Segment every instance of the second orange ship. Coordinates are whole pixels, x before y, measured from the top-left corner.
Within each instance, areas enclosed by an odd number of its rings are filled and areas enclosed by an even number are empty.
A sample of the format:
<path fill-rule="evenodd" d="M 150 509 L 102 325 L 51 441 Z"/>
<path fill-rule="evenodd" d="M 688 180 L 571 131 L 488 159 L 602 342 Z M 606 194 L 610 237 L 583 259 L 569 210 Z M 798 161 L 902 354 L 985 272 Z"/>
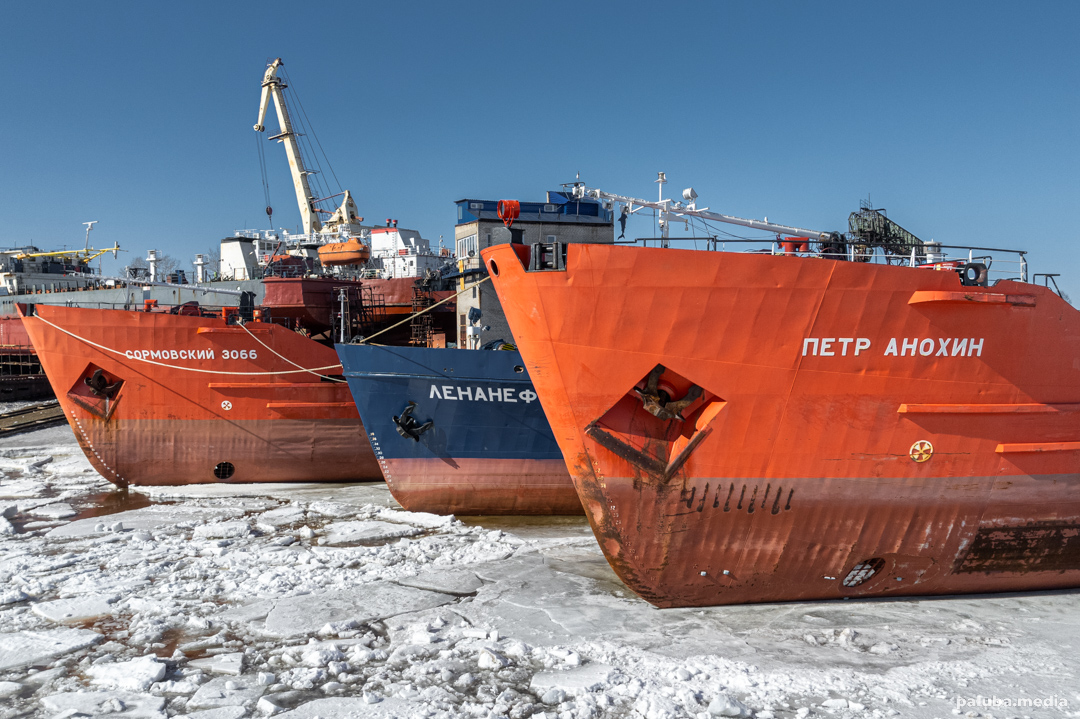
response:
<path fill-rule="evenodd" d="M 215 482 L 349 481 L 382 479 L 380 470 L 345 382 L 334 350 L 281 325 L 256 321 L 240 325 L 191 305 L 179 306 L 177 313 L 93 309 L 29 304 L 23 320 L 47 376 L 85 454 L 100 475 L 117 485 L 167 485 Z"/>

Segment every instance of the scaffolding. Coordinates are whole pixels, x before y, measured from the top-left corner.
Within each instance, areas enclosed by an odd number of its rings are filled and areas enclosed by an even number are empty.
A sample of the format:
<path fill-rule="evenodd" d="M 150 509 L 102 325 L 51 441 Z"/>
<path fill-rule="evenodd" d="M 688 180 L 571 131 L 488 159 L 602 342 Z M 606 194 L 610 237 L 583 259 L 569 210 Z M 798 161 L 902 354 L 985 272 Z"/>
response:
<path fill-rule="evenodd" d="M 410 346 L 433 347 L 434 330 L 432 312 L 422 312 L 435 304 L 435 299 L 432 293 L 419 282 L 412 287 L 412 311 L 413 315 L 410 325 L 411 332 L 410 341 Z"/>
<path fill-rule="evenodd" d="M 335 305 L 333 315 L 334 324 L 331 337 L 337 342 L 349 342 L 372 333 L 386 323 L 386 310 L 383 296 L 374 294 L 369 287 L 348 286 L 335 288 Z"/>

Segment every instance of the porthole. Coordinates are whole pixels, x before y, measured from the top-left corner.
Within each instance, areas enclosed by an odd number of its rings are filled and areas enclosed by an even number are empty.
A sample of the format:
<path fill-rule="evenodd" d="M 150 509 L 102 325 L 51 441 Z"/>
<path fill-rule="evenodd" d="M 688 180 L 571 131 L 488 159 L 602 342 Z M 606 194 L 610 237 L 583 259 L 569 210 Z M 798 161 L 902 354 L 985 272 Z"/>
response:
<path fill-rule="evenodd" d="M 499 276 L 499 270 L 497 265 L 495 261 L 492 259 L 489 263 L 491 274 L 495 276 Z"/>
<path fill-rule="evenodd" d="M 231 462 L 219 462 L 214 469 L 214 476 L 221 480 L 226 480 L 232 477 L 236 469 Z"/>
<path fill-rule="evenodd" d="M 514 368 L 515 373 L 524 373 L 525 369 L 523 366 L 517 365 Z"/>

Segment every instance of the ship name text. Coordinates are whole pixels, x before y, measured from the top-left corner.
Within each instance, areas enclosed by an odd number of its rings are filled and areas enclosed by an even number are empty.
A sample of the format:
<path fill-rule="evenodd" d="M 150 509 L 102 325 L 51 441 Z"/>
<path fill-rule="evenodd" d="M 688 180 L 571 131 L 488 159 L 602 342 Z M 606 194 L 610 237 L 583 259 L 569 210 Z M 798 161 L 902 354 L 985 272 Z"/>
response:
<path fill-rule="evenodd" d="M 215 360 L 217 356 L 215 349 L 153 350 L 127 350 L 124 354 L 128 359 L 143 360 Z M 220 357 L 225 360 L 236 359 L 257 359 L 257 352 L 254 348 L 250 350 L 221 350 Z"/>
<path fill-rule="evenodd" d="M 428 399 L 434 398 L 446 400 L 463 400 L 497 402 L 516 403 L 520 401 L 528 404 L 537 399 L 537 394 L 531 389 L 518 390 L 511 388 L 490 387 L 485 390 L 483 387 L 471 387 L 447 385 L 440 386 L 432 384 Z"/>
<path fill-rule="evenodd" d="M 884 352 L 884 356 L 907 356 L 964 357 L 981 356 L 985 338 L 891 338 Z M 808 337 L 803 340 L 802 356 L 846 356 L 850 354 L 857 356 L 871 348 L 872 344 L 870 338 L 860 338 Z"/>

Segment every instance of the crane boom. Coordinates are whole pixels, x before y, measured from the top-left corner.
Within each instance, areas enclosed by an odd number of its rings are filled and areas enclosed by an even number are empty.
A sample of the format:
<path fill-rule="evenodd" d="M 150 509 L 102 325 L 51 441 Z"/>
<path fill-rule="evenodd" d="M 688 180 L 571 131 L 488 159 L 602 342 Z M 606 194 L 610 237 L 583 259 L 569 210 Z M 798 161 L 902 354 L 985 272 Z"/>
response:
<path fill-rule="evenodd" d="M 280 57 L 268 66 L 263 79 L 258 118 L 254 128 L 258 132 L 265 132 L 264 122 L 270 99 L 273 98 L 279 122 L 280 133 L 268 139 L 277 139 L 285 144 L 286 150 L 305 233 L 309 234 L 320 231 L 322 227 L 314 208 L 315 199 L 307 179 L 310 172 L 305 168 L 296 134 L 293 130 L 283 92 L 286 85 L 277 75 L 278 68 L 284 65 Z"/>
<path fill-rule="evenodd" d="M 710 211 L 706 209 L 697 209 L 692 200 L 686 206 L 681 202 L 669 200 L 651 201 L 609 193 L 598 189 L 586 187 L 582 184 L 574 184 L 573 193 L 576 198 L 591 197 L 595 199 L 608 200 L 622 203 L 631 207 L 636 206 L 658 210 L 664 215 L 680 217 L 694 217 L 747 227 L 754 229 L 782 234 L 807 237 L 823 241 L 831 240 L 835 233 L 819 231 L 756 220 L 740 218 Z"/>

